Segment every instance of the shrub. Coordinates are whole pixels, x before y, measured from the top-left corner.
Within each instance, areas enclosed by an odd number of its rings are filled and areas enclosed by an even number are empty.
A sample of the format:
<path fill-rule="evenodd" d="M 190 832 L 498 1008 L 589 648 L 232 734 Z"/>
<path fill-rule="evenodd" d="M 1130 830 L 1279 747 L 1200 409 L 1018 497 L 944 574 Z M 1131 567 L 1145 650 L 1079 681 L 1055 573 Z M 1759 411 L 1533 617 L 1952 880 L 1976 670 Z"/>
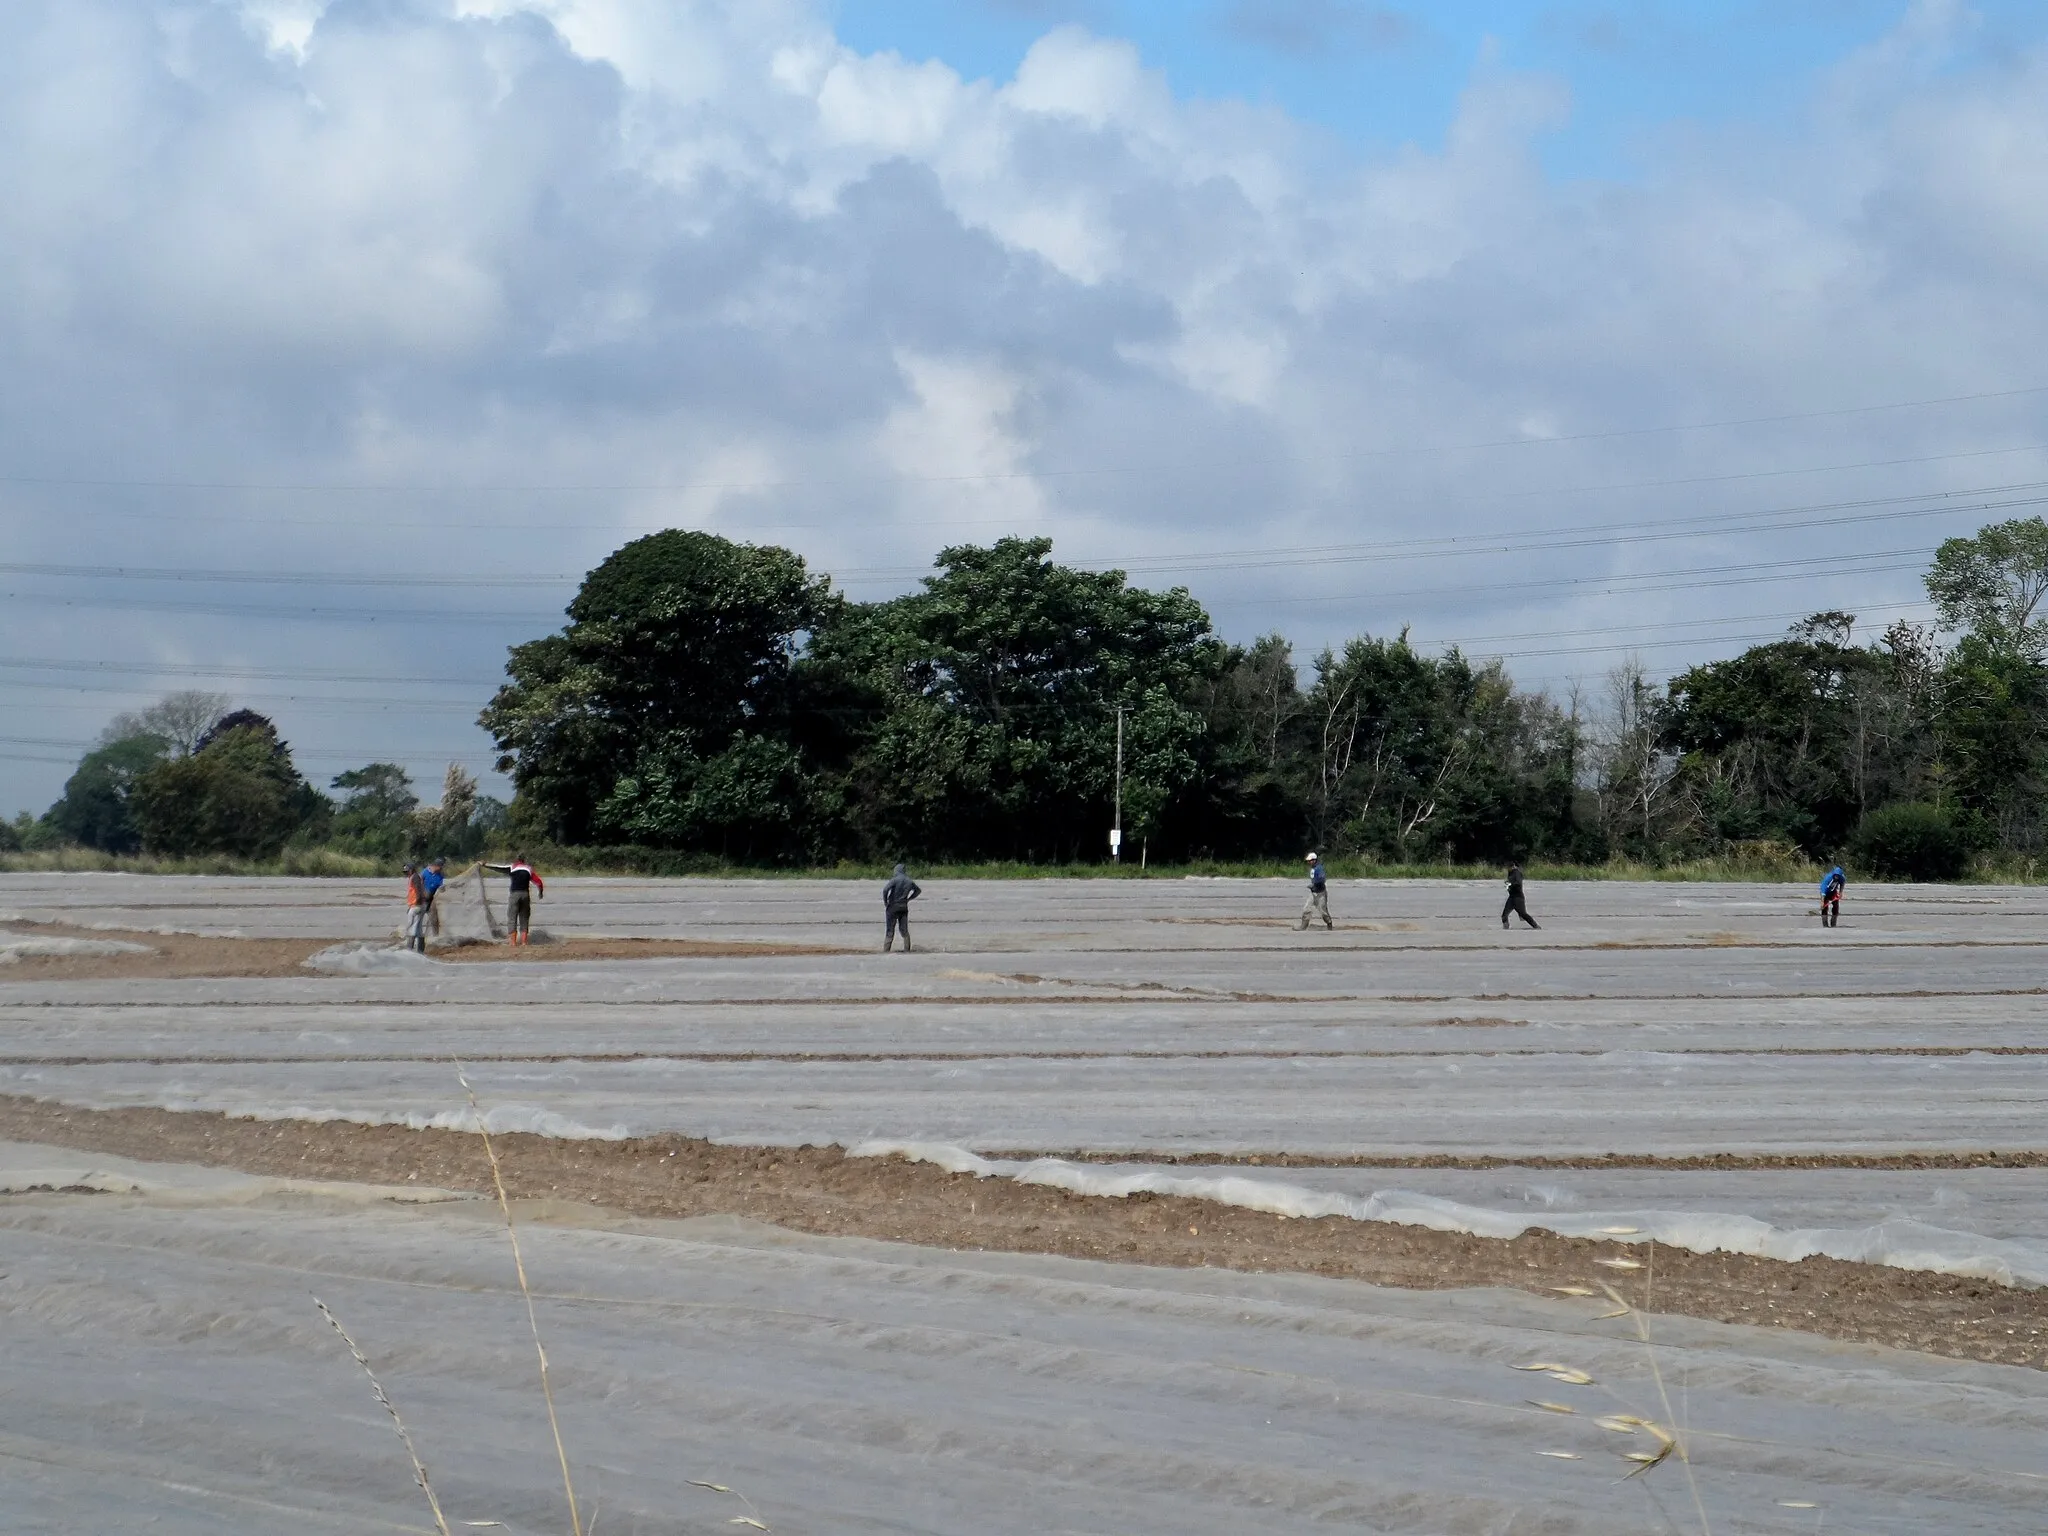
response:
<path fill-rule="evenodd" d="M 1866 814 L 1852 840 L 1852 855 L 1858 866 L 1879 877 L 1923 881 L 1954 880 L 1969 870 L 1977 840 L 1969 826 L 1939 806 L 1925 803 L 1897 803 Z"/>

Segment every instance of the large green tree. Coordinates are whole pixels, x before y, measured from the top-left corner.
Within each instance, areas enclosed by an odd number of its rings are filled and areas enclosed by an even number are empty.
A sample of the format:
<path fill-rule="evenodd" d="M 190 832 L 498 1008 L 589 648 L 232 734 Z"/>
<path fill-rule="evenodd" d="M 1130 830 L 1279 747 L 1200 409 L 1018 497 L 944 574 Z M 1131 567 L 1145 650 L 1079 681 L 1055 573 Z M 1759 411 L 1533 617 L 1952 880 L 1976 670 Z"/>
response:
<path fill-rule="evenodd" d="M 1753 647 L 1731 659 L 1693 667 L 1670 681 L 1664 723 L 1666 744 L 1679 755 L 1679 778 L 1696 810 L 1698 830 L 1711 841 L 1768 838 L 1792 842 L 1815 856 L 1839 849 L 1865 809 L 1854 769 L 1854 698 L 1885 665 L 1876 652 L 1847 644 L 1852 615 L 1816 614 L 1782 640 Z"/>
<path fill-rule="evenodd" d="M 846 613 L 817 639 L 816 666 L 841 682 L 847 699 L 867 720 L 850 763 L 849 811 L 870 848 L 933 855 L 1065 860 L 1105 851 L 1116 781 L 1117 715 L 1123 711 L 1125 804 L 1134 841 L 1160 827 L 1168 804 L 1206 771 L 1207 725 L 1195 702 L 1227 660 L 1202 607 L 1183 589 L 1152 591 L 1132 586 L 1121 571 L 1087 572 L 1051 561 L 1051 540 L 1037 537 L 945 549 L 917 594 Z"/>
<path fill-rule="evenodd" d="M 114 854 L 136 852 L 142 846 L 142 833 L 137 824 L 132 803 L 137 781 L 172 753 L 172 744 L 159 735 L 145 734 L 119 737 L 87 753 L 65 785 L 63 795 L 47 812 L 48 825 L 65 839 Z"/>
<path fill-rule="evenodd" d="M 1300 777 L 1294 768 L 1305 746 L 1304 715 L 1307 706 L 1289 641 L 1275 632 L 1259 638 L 1247 647 L 1228 647 L 1219 673 L 1196 691 L 1196 705 L 1206 723 L 1207 764 L 1203 776 L 1168 803 L 1164 815 L 1169 843 L 1200 856 L 1299 855 L 1310 836 Z"/>
<path fill-rule="evenodd" d="M 159 762 L 137 777 L 132 796 L 133 815 L 146 851 L 163 855 L 227 854 L 248 858 L 273 858 L 295 833 L 325 833 L 329 802 L 299 776 L 288 748 L 269 719 L 250 711 L 239 711 L 220 720 L 190 755 Z"/>
<path fill-rule="evenodd" d="M 1990 648 L 2039 661 L 2048 648 L 2048 523 L 2038 516 L 1984 527 L 1975 536 L 1951 538 L 1941 544 L 1924 581 L 1945 629 L 1974 634 Z"/>
<path fill-rule="evenodd" d="M 1936 799 L 1969 813 L 1999 844 L 2017 851 L 2037 854 L 2048 841 L 2043 815 L 2048 815 L 2048 666 L 2011 648 L 1968 634 L 1947 659 L 1939 677 L 1936 698 L 1939 753 L 1935 783 Z"/>
<path fill-rule="evenodd" d="M 801 851 L 808 814 L 806 775 L 787 747 L 790 672 L 803 637 L 830 618 L 839 604 L 826 581 L 810 576 L 801 558 L 785 549 L 736 543 L 711 534 L 670 530 L 628 543 L 585 577 L 562 632 L 512 649 L 508 681 L 481 716 L 517 786 L 516 819 L 563 842 L 615 840 L 712 851 L 739 858 L 787 856 Z"/>
<path fill-rule="evenodd" d="M 1564 852 L 1573 839 L 1573 737 L 1569 723 L 1547 704 L 1517 694 L 1498 663 L 1476 667 L 1455 649 L 1440 657 L 1417 652 L 1404 632 L 1393 639 L 1361 637 L 1315 658 L 1316 681 L 1304 700 L 1300 749 L 1296 761 L 1311 841 L 1322 848 L 1403 861 L 1434 856 L 1502 858 Z"/>

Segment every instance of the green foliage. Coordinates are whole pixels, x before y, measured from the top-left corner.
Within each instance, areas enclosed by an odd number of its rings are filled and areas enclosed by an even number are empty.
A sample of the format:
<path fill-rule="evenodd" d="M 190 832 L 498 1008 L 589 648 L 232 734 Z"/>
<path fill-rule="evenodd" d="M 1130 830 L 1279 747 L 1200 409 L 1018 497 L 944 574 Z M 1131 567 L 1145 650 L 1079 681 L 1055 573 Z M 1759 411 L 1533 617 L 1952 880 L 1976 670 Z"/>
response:
<path fill-rule="evenodd" d="M 1053 563 L 1047 539 L 1003 539 L 991 547 L 958 546 L 942 551 L 921 592 L 887 603 L 846 611 L 815 642 L 819 673 L 840 685 L 842 708 L 863 718 L 850 747 L 847 790 L 857 845 L 927 857 L 988 856 L 1061 861 L 1105 850 L 1116 771 L 1116 713 L 1124 710 L 1124 794 L 1145 837 L 1170 798 L 1200 777 L 1208 766 L 1207 728 L 1193 702 L 1227 659 L 1200 605 L 1182 588 L 1159 593 L 1130 586 L 1122 572 L 1085 572 Z"/>
<path fill-rule="evenodd" d="M 1753 647 L 1734 658 L 1692 668 L 1670 681 L 1663 723 L 1664 740 L 1679 757 L 1680 782 L 1691 798 L 1699 832 L 1711 843 L 1767 838 L 1790 842 L 1814 855 L 1840 845 L 1867 804 L 1869 731 L 1861 729 L 1895 680 L 1895 668 L 1878 652 L 1846 645 L 1850 615 L 1816 614 L 1784 640 Z"/>
<path fill-rule="evenodd" d="M 631 542 L 589 574 L 568 611 L 570 623 L 560 634 L 514 648 L 508 668 L 511 678 L 480 718 L 501 749 L 500 768 L 513 774 L 525 823 L 563 841 L 582 842 L 605 834 L 684 845 L 706 833 L 699 811 L 711 802 L 747 822 L 746 808 L 785 791 L 781 782 L 743 784 L 734 779 L 762 761 L 741 739 L 778 732 L 786 719 L 789 676 L 801 636 L 829 618 L 836 605 L 826 582 L 809 577 L 801 558 L 783 549 L 738 544 L 706 533 L 669 531 Z M 706 798 L 697 788 L 706 771 L 722 785 Z"/>
<path fill-rule="evenodd" d="M 1856 866 L 1880 877 L 1920 881 L 1954 880 L 1967 873 L 1981 841 L 1967 822 L 1934 803 L 1901 802 L 1871 812 L 1857 828 L 1851 849 Z"/>
<path fill-rule="evenodd" d="M 87 753 L 65 785 L 63 795 L 47 812 L 48 826 L 61 837 L 85 846 L 117 854 L 134 853 L 142 847 L 143 838 L 133 813 L 132 799 L 140 777 L 165 759 L 173 748 L 164 738 L 152 734 L 116 739 Z"/>
<path fill-rule="evenodd" d="M 619 779 L 597 809 L 596 822 L 607 830 L 650 845 L 699 849 L 735 859 L 773 858 L 796 848 L 808 792 L 805 774 L 795 751 L 784 741 L 737 731 L 714 756 L 699 755 L 688 733 L 678 731 L 640 747 L 631 773 Z"/>
<path fill-rule="evenodd" d="M 1997 826 L 1999 841 L 2007 847 L 2031 852 L 2043 845 L 2042 816 L 2048 805 L 2048 666 L 1972 635 L 1964 637 L 1938 679 L 1935 704 L 1939 711 L 1942 748 L 1935 781 L 1944 793 Z"/>
<path fill-rule="evenodd" d="M 145 850 L 154 854 L 219 854 L 251 859 L 275 858 L 295 832 L 325 832 L 327 801 L 299 777 L 286 746 L 268 721 L 247 711 L 224 718 L 191 756 L 162 760 L 136 777 L 129 803 Z"/>
<path fill-rule="evenodd" d="M 1298 755 L 1311 842 L 1321 849 L 1401 861 L 1429 858 L 1522 857 L 1572 847 L 1575 735 L 1569 723 L 1545 702 L 1516 693 L 1498 664 L 1476 669 L 1456 650 L 1438 658 L 1415 652 L 1404 633 L 1392 640 L 1363 637 L 1316 658 L 1316 680 L 1301 711 L 1305 750 Z"/>
<path fill-rule="evenodd" d="M 1942 545 L 1927 585 L 1958 640 L 1944 652 L 1931 629 L 1896 623 L 1877 644 L 1855 645 L 1852 614 L 1818 612 L 1779 639 L 1657 682 L 1633 664 L 1616 671 L 1591 707 L 1519 691 L 1500 664 L 1418 652 L 1405 636 L 1362 636 L 1318 654 L 1304 682 L 1284 636 L 1225 646 L 1193 596 L 1057 564 L 1045 538 L 948 547 L 915 593 L 882 603 L 847 602 L 790 551 L 679 531 L 634 540 L 589 573 L 561 631 L 512 649 L 507 679 L 482 716 L 518 789 L 510 808 L 480 799 L 468 774 L 452 767 L 437 806 L 422 806 L 400 767 L 374 763 L 338 777 L 339 811 L 300 781 L 268 721 L 242 711 L 191 737 L 190 757 L 110 738 L 84 760 L 50 816 L 11 823 L 0 846 L 61 841 L 175 857 L 259 859 L 327 837 L 346 856 L 467 856 L 518 841 L 621 866 L 668 870 L 1001 861 L 1023 868 L 1106 863 L 1121 720 L 1124 844 L 1177 867 L 1237 868 L 1306 851 L 1375 868 L 1463 868 L 1474 862 L 1615 861 L 1654 871 L 1786 871 L 1853 847 L 1873 868 L 1954 868 L 1955 846 L 2032 868 L 2048 856 L 2048 524 L 2033 518 Z M 217 701 L 193 695 L 150 714 L 188 736 Z"/>
<path fill-rule="evenodd" d="M 1995 652 L 2038 660 L 2048 649 L 2048 615 L 2041 610 L 2044 597 L 2048 597 L 2048 521 L 2035 517 L 1984 527 L 1975 536 L 1946 539 L 1938 549 L 1925 583 L 1945 629 L 1973 634 Z"/>
<path fill-rule="evenodd" d="M 387 860 L 412 852 L 413 819 L 420 803 L 404 768 L 391 763 L 372 763 L 338 774 L 330 786 L 343 792 L 343 799 L 333 818 L 330 839 L 337 848 Z"/>

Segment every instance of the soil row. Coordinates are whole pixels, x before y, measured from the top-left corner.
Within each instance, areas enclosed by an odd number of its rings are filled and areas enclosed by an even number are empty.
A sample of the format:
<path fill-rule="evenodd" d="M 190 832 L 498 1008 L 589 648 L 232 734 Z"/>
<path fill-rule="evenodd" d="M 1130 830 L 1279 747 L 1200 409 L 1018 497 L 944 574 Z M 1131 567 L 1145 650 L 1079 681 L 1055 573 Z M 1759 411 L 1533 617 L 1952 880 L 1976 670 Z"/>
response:
<path fill-rule="evenodd" d="M 570 1200 L 641 1216 L 738 1215 L 809 1233 L 900 1241 L 947 1249 L 1040 1253 L 1150 1265 L 1309 1273 L 1419 1290 L 1490 1286 L 1554 1295 L 1562 1288 L 1613 1285 L 1646 1311 L 1797 1330 L 1836 1339 L 2037 1368 L 2048 1365 L 2048 1291 L 1814 1257 L 1795 1263 L 1530 1233 L 1507 1241 L 1343 1218 L 1291 1219 L 1195 1199 L 1146 1195 L 1105 1199 L 892 1160 L 849 1158 L 837 1148 L 743 1148 L 669 1135 L 614 1141 L 570 1141 L 516 1133 L 493 1138 L 513 1197 Z M 491 1175 L 475 1134 L 332 1123 L 264 1122 L 151 1109 L 92 1111 L 0 1096 L 0 1139 L 47 1143 L 146 1160 L 205 1164 L 261 1174 L 488 1191 Z M 1600 1260 L 1635 1260 L 1641 1269 L 1612 1269 Z"/>

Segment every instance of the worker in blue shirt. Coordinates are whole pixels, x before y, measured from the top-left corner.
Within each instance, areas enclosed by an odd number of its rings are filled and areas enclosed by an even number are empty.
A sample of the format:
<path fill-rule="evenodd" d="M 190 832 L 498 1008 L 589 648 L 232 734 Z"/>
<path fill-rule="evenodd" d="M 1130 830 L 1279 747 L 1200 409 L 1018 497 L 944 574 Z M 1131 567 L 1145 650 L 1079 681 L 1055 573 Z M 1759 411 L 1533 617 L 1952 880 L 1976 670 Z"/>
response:
<path fill-rule="evenodd" d="M 439 935 L 440 927 L 435 907 L 436 896 L 446 882 L 444 860 L 436 857 L 419 874 L 422 897 L 422 941 L 419 949 L 424 952 L 426 935 Z"/>
<path fill-rule="evenodd" d="M 1309 927 L 1312 915 L 1319 915 L 1328 930 L 1333 930 L 1334 925 L 1329 906 L 1326 885 L 1326 872 L 1316 853 L 1312 852 L 1307 855 L 1308 875 L 1308 892 L 1297 928 L 1304 931 Z"/>
<path fill-rule="evenodd" d="M 1824 928 L 1839 926 L 1840 899 L 1846 883 L 1845 872 L 1841 866 L 1835 865 L 1820 882 L 1821 914 Z"/>

